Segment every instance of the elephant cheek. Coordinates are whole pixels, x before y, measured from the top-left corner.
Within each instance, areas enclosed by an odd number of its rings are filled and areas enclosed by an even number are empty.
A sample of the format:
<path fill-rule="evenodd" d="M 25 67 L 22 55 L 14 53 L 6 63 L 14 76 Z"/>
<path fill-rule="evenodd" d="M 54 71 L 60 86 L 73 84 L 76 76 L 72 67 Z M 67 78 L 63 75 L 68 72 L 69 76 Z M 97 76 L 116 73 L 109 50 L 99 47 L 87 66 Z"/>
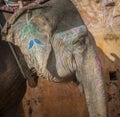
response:
<path fill-rule="evenodd" d="M 57 73 L 60 78 L 66 78 L 70 76 L 71 76 L 71 72 L 69 68 L 67 63 L 58 61 L 56 65 L 56 67 Z"/>

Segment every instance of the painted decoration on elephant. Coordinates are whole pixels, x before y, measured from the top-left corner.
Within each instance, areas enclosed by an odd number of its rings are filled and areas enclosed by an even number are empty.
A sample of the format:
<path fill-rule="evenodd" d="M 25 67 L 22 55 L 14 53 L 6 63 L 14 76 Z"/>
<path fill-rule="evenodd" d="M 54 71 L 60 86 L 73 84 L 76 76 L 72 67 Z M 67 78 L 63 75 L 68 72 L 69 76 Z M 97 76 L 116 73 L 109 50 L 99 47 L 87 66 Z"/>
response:
<path fill-rule="evenodd" d="M 75 27 L 66 31 L 54 34 L 49 40 L 51 41 L 46 41 L 44 34 L 39 31 L 38 30 L 38 26 L 36 25 L 30 19 L 25 21 L 19 20 L 15 25 L 13 25 L 19 27 L 14 31 L 18 32 L 19 37 L 17 41 L 18 42 L 20 47 L 21 47 L 22 52 L 26 55 L 25 58 L 27 62 L 29 67 L 33 67 L 34 66 L 39 73 L 41 69 L 46 69 L 46 65 L 48 64 L 49 55 L 51 52 L 52 51 L 51 46 L 52 46 L 55 53 L 55 56 L 52 56 L 51 62 L 50 65 L 53 70 L 54 68 L 55 70 L 56 66 L 61 65 L 61 63 L 67 66 L 71 66 L 69 67 L 71 68 L 73 60 L 72 54 L 73 52 L 73 41 L 76 41 L 80 39 L 80 37 L 85 36 L 87 33 L 87 29 L 85 25 Z M 22 30 L 19 30 L 20 29 Z"/>
<path fill-rule="evenodd" d="M 62 39 L 64 43 L 64 41 L 65 41 L 72 40 L 70 41 L 74 40 L 74 39 L 79 37 L 82 36 L 86 35 L 87 30 L 85 25 L 81 25 L 83 26 L 79 26 L 66 31 L 55 34 L 54 37 L 57 39 Z"/>

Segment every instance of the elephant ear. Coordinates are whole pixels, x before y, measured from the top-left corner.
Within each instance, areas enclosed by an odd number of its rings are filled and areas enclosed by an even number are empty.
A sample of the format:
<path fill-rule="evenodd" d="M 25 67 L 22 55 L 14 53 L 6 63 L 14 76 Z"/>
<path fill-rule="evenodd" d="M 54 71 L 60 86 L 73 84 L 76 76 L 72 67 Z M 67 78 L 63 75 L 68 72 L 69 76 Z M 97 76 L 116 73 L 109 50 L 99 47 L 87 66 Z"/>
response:
<path fill-rule="evenodd" d="M 5 42 L 6 41 L 10 42 L 19 47 L 21 51 L 24 56 L 26 62 L 29 68 L 35 68 L 40 74 L 40 72 L 44 72 L 44 70 L 46 67 L 47 62 L 50 54 L 51 52 L 51 45 L 49 41 L 51 40 L 49 40 L 51 37 L 51 32 L 52 30 L 48 22 L 45 17 L 33 15 L 31 18 L 27 19 L 27 14 L 25 15 L 23 15 L 9 28 L 8 33 L 5 38 Z"/>

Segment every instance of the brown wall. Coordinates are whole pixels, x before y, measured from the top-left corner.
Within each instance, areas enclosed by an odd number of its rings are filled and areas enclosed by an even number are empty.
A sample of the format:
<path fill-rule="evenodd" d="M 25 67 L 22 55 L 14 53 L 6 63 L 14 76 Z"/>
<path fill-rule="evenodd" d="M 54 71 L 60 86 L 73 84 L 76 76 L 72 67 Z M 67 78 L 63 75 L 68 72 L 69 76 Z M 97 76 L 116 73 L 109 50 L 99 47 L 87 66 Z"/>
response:
<path fill-rule="evenodd" d="M 26 117 L 88 117 L 88 112 L 86 107 L 84 95 L 81 94 L 77 87 L 73 82 L 65 83 L 55 83 L 47 81 L 48 80 L 41 79 L 40 81 L 39 79 L 38 87 L 37 87 L 34 89 L 28 88 L 27 92 L 23 100 L 23 106 L 25 110 L 24 114 L 25 116 Z M 30 109 L 32 110 L 31 113 L 32 116 L 30 116 Z"/>

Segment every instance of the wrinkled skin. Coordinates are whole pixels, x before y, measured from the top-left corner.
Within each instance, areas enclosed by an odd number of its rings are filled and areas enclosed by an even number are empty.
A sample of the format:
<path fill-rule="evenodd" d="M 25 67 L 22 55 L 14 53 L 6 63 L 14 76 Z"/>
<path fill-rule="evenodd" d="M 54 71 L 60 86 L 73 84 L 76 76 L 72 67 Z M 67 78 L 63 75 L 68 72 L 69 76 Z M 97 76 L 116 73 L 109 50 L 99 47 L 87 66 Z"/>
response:
<path fill-rule="evenodd" d="M 11 24 L 12 24 L 10 28 L 7 33 L 5 27 L 2 32 L 7 39 L 7 40 L 19 46 L 24 55 L 25 59 L 27 59 L 28 66 L 30 67 L 34 67 L 38 71 L 38 75 L 41 75 L 48 79 L 52 81 L 59 82 L 61 82 L 67 80 L 73 80 L 76 78 L 78 85 L 79 89 L 85 93 L 86 98 L 88 106 L 90 117 L 107 117 L 106 101 L 105 97 L 105 93 L 104 82 L 101 71 L 101 65 L 98 57 L 96 51 L 96 45 L 92 36 L 89 32 L 84 33 L 84 35 L 79 34 L 77 40 L 74 38 L 63 42 L 63 40 L 58 37 L 57 39 L 55 35 L 59 35 L 60 33 L 64 33 L 64 31 L 69 30 L 75 27 L 79 26 L 84 25 L 84 23 L 78 12 L 72 3 L 68 0 L 52 0 L 49 2 L 49 6 L 38 9 L 32 11 L 32 16 L 28 15 L 23 15 L 17 20 L 12 22 Z M 24 26 L 28 23 L 24 23 L 28 21 L 26 21 L 26 16 L 27 16 L 30 21 L 31 27 L 35 25 L 39 31 L 37 31 L 42 33 L 42 36 L 39 37 L 39 34 L 35 33 L 32 36 L 38 39 L 39 39 L 39 41 L 43 42 L 43 45 L 48 45 L 42 48 L 46 49 L 40 53 L 45 56 L 44 60 L 41 60 L 43 65 L 41 65 L 39 69 L 37 65 L 34 61 L 34 52 L 30 53 L 30 57 L 28 54 L 28 49 L 23 48 L 26 44 L 17 42 L 17 39 L 24 39 L 20 37 L 24 37 L 26 41 L 30 38 L 30 33 L 25 36 L 26 35 L 20 36 L 24 33 L 19 31 L 25 29 Z M 57 46 L 57 41 L 62 42 L 61 46 Z M 30 44 L 29 49 L 33 46 L 33 39 Z M 60 59 L 60 57 L 62 53 L 64 58 Z M 21 25 L 20 30 L 17 28 Z M 29 57 L 30 59 L 27 58 Z"/>

